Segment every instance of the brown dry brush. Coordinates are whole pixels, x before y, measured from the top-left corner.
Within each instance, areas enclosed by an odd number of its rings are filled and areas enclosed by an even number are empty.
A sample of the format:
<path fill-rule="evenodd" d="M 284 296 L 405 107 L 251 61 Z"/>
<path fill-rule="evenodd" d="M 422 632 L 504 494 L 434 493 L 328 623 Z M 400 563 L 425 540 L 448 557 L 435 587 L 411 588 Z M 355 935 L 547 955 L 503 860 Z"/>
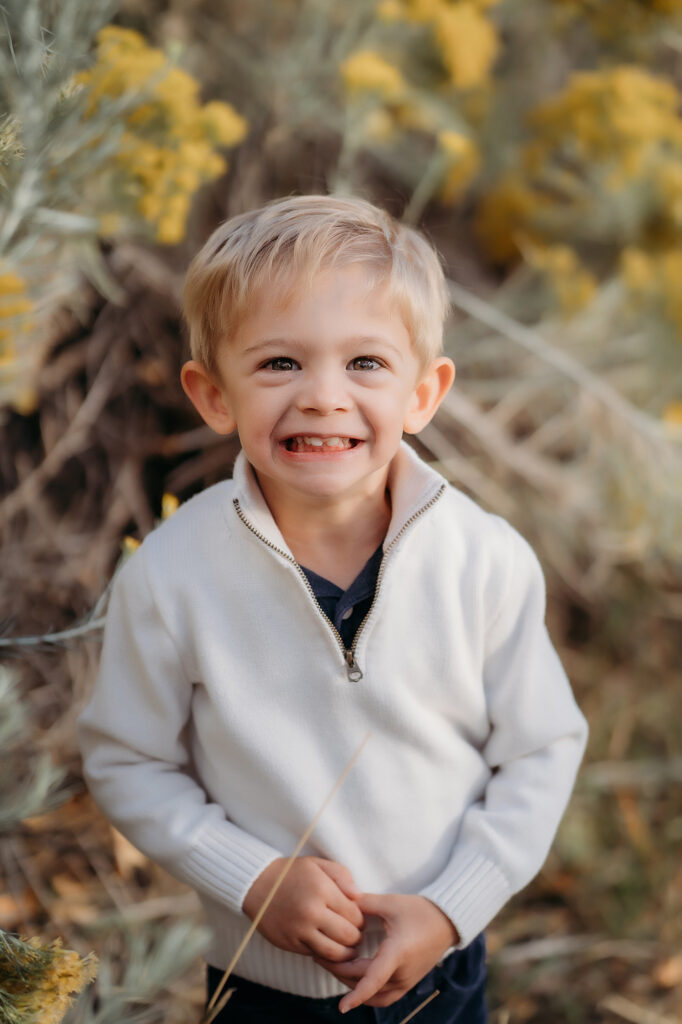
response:
<path fill-rule="evenodd" d="M 36 933 L 38 922 L 21 934 L 0 928 L 0 1019 L 5 1024 L 58 1024 L 68 1019 L 69 1024 L 150 1024 L 163 1019 L 158 1008 L 159 995 L 195 960 L 205 941 L 205 932 L 189 920 L 165 928 L 124 926 L 124 919 L 110 914 L 108 922 L 97 920 L 89 906 L 87 918 L 97 927 L 109 925 L 121 945 L 118 958 L 124 966 L 114 971 L 110 942 L 107 956 L 99 965 L 98 985 L 81 991 L 95 979 L 98 969 L 97 956 L 82 949 L 87 936 L 75 937 L 72 925 L 80 919 L 72 900 L 82 899 L 87 887 L 64 874 L 43 872 L 46 865 L 60 872 L 59 849 L 43 850 L 49 858 L 40 865 L 40 851 L 34 853 L 24 841 L 25 831 L 45 834 L 41 823 L 64 813 L 56 810 L 73 795 L 73 788 L 64 787 L 63 770 L 53 764 L 46 750 L 38 750 L 14 673 L 0 666 L 0 849 L 8 883 L 0 901 L 4 918 L 11 915 L 12 904 L 20 914 L 19 868 L 31 887 L 32 896 L 46 909 L 50 921 Z M 66 949 L 57 931 L 69 932 L 82 951 Z M 64 894 L 64 883 L 69 902 L 63 901 L 61 908 L 50 896 L 50 889 Z M 74 811 L 67 810 L 67 825 L 74 826 Z M 75 1006 L 69 1009 L 82 991 Z"/>
<path fill-rule="evenodd" d="M 550 579 L 548 624 L 592 727 L 590 752 L 575 796 L 548 863 L 538 879 L 501 914 L 490 929 L 493 1007 L 504 1007 L 514 1022 L 635 1020 L 638 1008 L 660 1022 L 680 1014 L 682 873 L 679 868 L 680 781 L 678 668 L 680 655 L 679 622 L 661 599 L 680 592 L 678 566 L 665 562 L 669 585 L 636 562 L 616 558 L 607 587 L 584 594 L 554 567 L 556 547 L 542 543 L 548 532 L 528 529 L 534 521 L 559 527 L 564 511 L 527 471 L 529 415 L 521 404 L 501 435 L 489 402 L 470 407 L 462 393 L 484 384 L 487 371 L 463 343 L 465 318 L 457 330 L 463 365 L 459 402 L 422 444 L 460 486 L 494 509 L 495 486 L 511 505 L 503 508 L 538 546 Z M 229 474 L 236 449 L 235 440 L 218 438 L 197 422 L 176 381 L 186 350 L 179 321 L 180 272 L 153 252 L 128 246 L 111 250 L 106 259 L 127 295 L 121 307 L 92 296 L 88 324 L 61 313 L 51 354 L 39 378 L 40 405 L 30 417 L 6 412 L 1 453 L 3 553 L 2 591 L 4 652 L 20 662 L 37 744 L 67 769 L 67 783 L 80 786 L 80 767 L 73 739 L 75 718 L 86 697 L 96 667 L 99 629 L 87 629 L 118 561 L 124 534 L 141 537 L 155 526 L 166 490 L 183 498 Z M 115 965 L 130 961 L 127 941 L 113 926 L 172 914 L 181 887 L 141 857 L 135 857 L 95 812 L 81 787 L 58 814 L 29 819 L 3 845 L 4 927 L 27 934 L 61 935 L 73 949 L 112 944 Z M 186 1019 L 202 1005 L 202 979 L 196 962 L 185 984 L 159 1000 L 168 1021 Z M 7 643 L 13 636 L 39 636 L 80 626 L 86 634 L 17 648 Z M 546 452 L 542 465 L 559 473 L 570 450 L 570 434 L 559 452 Z M 194 916 L 197 904 L 187 896 L 188 914 Z M 488 481 L 491 491 L 478 494 L 478 484 Z"/>
<path fill-rule="evenodd" d="M 415 443 L 455 484 L 520 528 L 541 555 L 549 583 L 548 626 L 591 725 L 590 747 L 578 787 L 545 869 L 490 927 L 491 999 L 497 1023 L 508 1022 L 611 1024 L 625 1020 L 658 1024 L 682 1018 L 682 871 L 678 862 L 682 823 L 679 666 L 682 659 L 682 506 L 678 447 L 623 397 L 622 352 L 646 352 L 639 338 L 617 331 L 608 296 L 569 327 L 550 319 L 531 332 L 511 300 L 508 281 L 498 298 L 492 274 L 468 248 L 466 217 L 427 207 L 423 222 L 466 289 L 453 285 L 455 308 L 447 346 L 458 367 L 457 382 L 439 418 Z M 238 444 L 203 427 L 183 396 L 177 376 L 187 350 L 179 317 L 183 266 L 217 220 L 275 195 L 322 190 L 334 177 L 339 142 L 333 132 L 305 134 L 305 118 L 285 131 L 253 109 L 251 134 L 235 156 L 231 175 L 202 196 L 185 246 L 162 258 L 158 250 L 120 243 L 101 250 L 101 258 L 122 291 L 118 305 L 81 283 L 78 314 L 57 308 L 36 384 L 39 403 L 28 416 L 2 409 L 0 456 L 0 642 L 0 652 L 20 673 L 33 746 L 64 768 L 69 794 L 58 812 L 34 813 L 0 838 L 0 928 L 57 939 L 84 953 L 96 947 L 103 961 L 110 994 L 77 1012 L 107 1014 L 98 1021 L 127 1019 L 112 990 L 133 963 L 154 959 L 153 925 L 184 911 L 190 922 L 198 915 L 195 897 L 128 846 L 98 815 L 83 788 L 73 726 L 94 678 L 106 592 L 126 535 L 140 539 L 156 526 L 164 491 L 183 499 L 229 474 Z M 168 966 L 155 1006 L 137 1004 L 134 1019 L 182 1024 L 199 1017 L 204 985 L 197 959 L 184 980 L 170 980 L 171 945 L 160 958 Z M 363 176 L 369 191 L 400 215 L 408 200 L 384 168 L 363 156 Z M 633 378 L 648 372 L 646 356 L 632 361 Z"/>
<path fill-rule="evenodd" d="M 101 620 L 98 609 L 119 554 L 122 532 L 153 527 L 154 519 L 143 476 L 151 461 L 148 451 L 134 452 L 137 437 L 161 438 L 162 423 L 153 432 L 141 393 L 149 386 L 149 367 L 159 388 L 164 387 L 160 364 L 147 349 L 144 365 L 135 346 L 136 329 L 119 331 L 123 312 L 91 294 L 92 333 L 63 311 L 55 317 L 55 347 L 37 382 L 41 395 L 36 413 L 26 417 L 4 410 L 1 464 L 2 569 L 0 587 L 2 654 L 21 683 L 22 705 L 3 692 L 0 702 L 4 778 L 0 848 L 0 926 L 15 945 L 19 936 L 40 938 L 46 967 L 55 962 L 59 940 L 84 955 L 96 946 L 101 958 L 98 982 L 84 993 L 68 1018 L 74 1024 L 189 1020 L 202 997 L 185 982 L 183 998 L 175 998 L 178 978 L 196 963 L 206 935 L 198 925 L 197 904 L 126 848 L 121 836 L 112 849 L 112 831 L 94 812 L 84 792 L 74 738 L 76 718 L 95 667 Z M 26 1024 L 35 1018 L 17 1001 L 28 994 L 13 990 L 8 972 L 0 972 L 0 988 Z M 50 992 L 35 986 L 36 1020 L 45 1023 Z M 30 947 L 14 946 L 23 953 L 22 968 L 26 973 Z M 63 778 L 60 792 L 54 793 L 56 774 Z M 136 324 L 134 293 L 129 318 Z M 185 920 L 177 920 L 185 903 Z"/>

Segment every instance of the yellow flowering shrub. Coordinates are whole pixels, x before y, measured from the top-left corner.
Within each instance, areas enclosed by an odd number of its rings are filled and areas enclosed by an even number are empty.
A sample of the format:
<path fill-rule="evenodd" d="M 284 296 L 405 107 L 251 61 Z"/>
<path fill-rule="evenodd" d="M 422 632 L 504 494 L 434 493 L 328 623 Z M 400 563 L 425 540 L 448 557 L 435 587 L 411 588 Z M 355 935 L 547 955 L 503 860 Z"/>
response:
<path fill-rule="evenodd" d="M 376 93 L 381 99 L 391 100 L 399 98 L 405 89 L 405 82 L 400 70 L 390 63 L 379 53 L 369 50 L 363 50 L 352 54 L 341 64 L 340 71 L 345 86 L 351 96 L 355 96 L 365 93 Z"/>
<path fill-rule="evenodd" d="M 106 104 L 127 96 L 140 98 L 123 117 L 124 127 L 111 170 L 111 193 L 117 200 L 116 208 L 102 212 L 99 222 L 102 235 L 124 227 L 126 206 L 133 218 L 142 218 L 151 229 L 156 241 L 172 245 L 182 239 L 193 194 L 201 185 L 218 177 L 227 168 L 226 159 L 216 150 L 239 143 L 247 132 L 246 122 L 230 105 L 217 101 L 201 105 L 199 101 L 199 84 L 190 74 L 172 65 L 162 51 L 149 47 L 143 37 L 135 31 L 109 25 L 97 34 L 96 63 L 76 77 L 77 84 L 87 91 L 86 117 L 92 117 Z"/>
<path fill-rule="evenodd" d="M 200 103 L 199 83 L 135 31 L 110 25 L 95 32 L 96 14 L 72 55 L 65 41 L 74 28 L 73 14 L 77 0 L 68 0 L 68 5 L 57 5 L 55 29 L 62 43 L 53 48 L 49 32 L 26 34 L 34 15 L 10 17 L 7 27 L 17 38 L 16 52 L 0 52 L 0 89 L 6 114 L 0 117 L 0 187 L 3 193 L 0 240 L 0 404 L 10 402 L 21 413 L 31 412 L 38 401 L 32 379 L 43 358 L 48 333 L 39 329 L 53 308 L 80 287 L 78 270 L 82 268 L 97 287 L 113 296 L 117 291 L 100 252 L 99 238 L 117 235 L 147 236 L 164 245 L 182 240 L 192 199 L 198 188 L 222 174 L 227 166 L 222 150 L 239 142 L 247 132 L 246 122 L 229 104 L 217 101 Z M 73 73 L 83 49 L 95 42 L 95 59 L 89 69 Z M 24 279 L 33 280 L 41 301 L 38 313 Z M 32 11 L 41 0 L 26 0 Z"/>
<path fill-rule="evenodd" d="M 647 251 L 631 246 L 624 248 L 620 258 L 620 270 L 622 278 L 632 298 L 635 308 L 658 309 L 678 330 L 682 336 L 682 290 L 679 285 L 682 280 L 682 241 L 678 247 L 657 251 Z"/>
<path fill-rule="evenodd" d="M 655 263 L 649 254 L 633 246 L 628 246 L 622 252 L 620 258 L 620 268 L 622 276 L 629 290 L 635 295 L 644 296 L 650 295 L 658 286 Z"/>
<path fill-rule="evenodd" d="M 64 949 L 59 939 L 43 946 L 35 937 L 26 941 L 5 933 L 0 933 L 0 975 L 2 979 L 1 1000 L 2 1019 L 10 1024 L 61 1024 L 65 1014 L 77 994 L 96 977 L 97 959 L 93 953 L 83 957 L 71 950 Z"/>
<path fill-rule="evenodd" d="M 27 414 L 34 409 L 37 399 L 36 391 L 25 382 L 23 371 L 26 358 L 24 341 L 29 342 L 27 337 L 33 331 L 35 324 L 31 315 L 34 311 L 34 303 L 30 296 L 27 281 L 13 270 L 3 268 L 0 263 L 0 402 L 5 398 L 10 401 L 14 408 L 23 414 Z"/>
<path fill-rule="evenodd" d="M 33 324 L 24 317 L 33 311 L 34 305 L 28 295 L 27 283 L 24 278 L 10 270 L 3 271 L 0 264 L 0 366 L 8 360 L 8 354 L 12 349 L 12 340 L 15 334 L 12 325 L 19 317 L 23 320 L 19 329 L 23 331 L 30 331 Z"/>
<path fill-rule="evenodd" d="M 347 100 L 360 122 L 360 136 L 367 140 L 385 143 L 397 140 L 402 132 L 410 131 L 431 135 L 438 129 L 438 121 L 434 114 L 413 89 L 400 69 L 375 50 L 364 49 L 351 53 L 341 64 L 339 70 Z"/>
<path fill-rule="evenodd" d="M 177 511 L 180 503 L 176 495 L 167 492 L 162 495 L 162 503 L 161 516 L 162 520 L 166 520 Z"/>
<path fill-rule="evenodd" d="M 481 234 L 484 243 L 496 236 L 495 247 L 511 257 L 518 248 L 512 238 L 520 231 L 537 231 L 540 216 L 547 223 L 547 210 L 551 209 L 556 231 L 570 230 L 577 213 L 590 218 L 594 212 L 588 205 L 600 202 L 602 192 L 622 190 L 635 185 L 651 188 L 666 217 L 671 213 L 679 221 L 682 210 L 682 175 L 679 168 L 682 155 L 682 120 L 678 113 L 680 97 L 674 83 L 630 65 L 599 72 L 576 72 L 560 94 L 538 105 L 528 117 L 533 137 L 521 150 L 518 166 L 505 174 L 480 206 Z"/>
<path fill-rule="evenodd" d="M 662 416 L 663 422 L 672 427 L 682 430 L 682 401 L 677 401 L 668 404 L 665 409 Z"/>
<path fill-rule="evenodd" d="M 456 87 L 466 89 L 482 86 L 488 79 L 491 69 L 499 51 L 499 39 L 495 26 L 475 2 L 462 2 L 455 4 L 441 5 L 433 20 L 434 34 L 451 80 Z"/>
<path fill-rule="evenodd" d="M 474 227 L 476 236 L 484 251 L 495 263 L 502 264 L 510 263 L 519 256 L 521 236 L 541 242 L 543 233 L 534 229 L 533 218 L 550 206 L 551 202 L 547 195 L 535 192 L 519 171 L 510 171 L 503 175 L 492 189 L 483 196 L 477 208 Z"/>
<path fill-rule="evenodd" d="M 551 0 L 559 17 L 558 27 L 567 22 L 584 21 L 594 33 L 597 39 L 611 44 L 615 41 L 621 41 L 631 52 L 646 42 L 646 35 L 665 17 L 682 13 L 682 0 L 619 0 Z"/>
<path fill-rule="evenodd" d="M 378 5 L 378 15 L 385 20 L 404 20 L 429 26 L 450 82 L 459 89 L 469 89 L 481 86 L 487 81 L 500 47 L 499 36 L 495 25 L 486 15 L 486 10 L 494 6 L 499 0 L 385 0 Z"/>
<path fill-rule="evenodd" d="M 569 316 L 585 308 L 592 300 L 597 290 L 597 278 L 582 265 L 576 252 L 566 245 L 540 246 L 530 244 L 524 247 L 528 263 L 543 274 L 546 279 L 561 312 Z"/>
<path fill-rule="evenodd" d="M 388 148 L 394 165 L 403 168 L 413 187 L 418 187 L 422 206 L 428 193 L 451 205 L 459 201 L 477 175 L 483 161 L 475 136 L 489 109 L 491 94 L 491 71 L 500 46 L 497 29 L 487 14 L 499 0 L 381 0 L 375 7 L 377 17 L 366 32 L 372 46 L 359 45 L 341 64 L 339 68 L 352 129 L 347 134 L 344 153 L 352 146 L 375 143 Z"/>
<path fill-rule="evenodd" d="M 162 495 L 161 514 L 160 519 L 156 521 L 156 526 L 167 519 L 177 511 L 180 502 L 176 495 L 166 492 Z M 139 547 L 142 541 L 130 535 L 126 535 L 123 539 L 122 544 L 122 555 L 124 560 L 127 560 Z"/>
<path fill-rule="evenodd" d="M 529 172 L 540 172 L 549 163 L 563 157 L 577 159 L 583 172 L 592 164 L 605 167 L 611 176 L 609 181 L 615 188 L 649 171 L 667 157 L 669 148 L 676 160 L 682 155 L 682 121 L 678 115 L 680 96 L 673 82 L 653 75 L 637 66 L 621 66 L 605 71 L 577 72 L 559 95 L 538 105 L 529 118 L 536 137 L 525 151 L 524 162 Z"/>
<path fill-rule="evenodd" d="M 551 250 L 552 243 L 572 243 L 574 255 L 597 241 L 604 254 L 610 244 L 616 270 L 622 246 L 623 217 L 632 243 L 622 254 L 621 271 L 628 288 L 641 294 L 643 282 L 655 282 L 665 315 L 682 329 L 682 304 L 679 297 L 680 249 L 682 242 L 682 123 L 679 92 L 672 81 L 628 64 L 600 71 L 574 73 L 561 93 L 537 105 L 529 114 L 530 140 L 521 148 L 516 166 L 506 171 L 482 199 L 477 210 L 475 231 L 486 253 L 497 262 L 512 262 L 519 254 L 522 238 Z M 578 256 L 574 268 L 576 296 L 565 294 L 561 303 L 571 305 L 578 294 L 587 296 L 592 286 Z"/>
<path fill-rule="evenodd" d="M 480 155 L 477 147 L 470 137 L 454 131 L 442 131 L 437 135 L 440 146 L 447 158 L 447 168 L 440 192 L 441 198 L 447 203 L 453 203 L 465 192 L 479 170 L 480 162 Z"/>
<path fill-rule="evenodd" d="M 386 109 L 380 107 L 370 110 L 364 117 L 362 128 L 362 134 L 368 140 L 381 143 L 386 143 L 395 138 L 397 131 L 397 119 Z"/>

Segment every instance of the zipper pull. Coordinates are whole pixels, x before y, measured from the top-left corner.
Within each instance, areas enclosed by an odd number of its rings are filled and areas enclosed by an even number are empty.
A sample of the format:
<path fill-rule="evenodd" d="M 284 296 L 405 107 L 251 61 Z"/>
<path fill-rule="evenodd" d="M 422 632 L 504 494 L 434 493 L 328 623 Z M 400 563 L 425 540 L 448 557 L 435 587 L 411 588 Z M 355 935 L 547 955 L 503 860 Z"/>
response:
<path fill-rule="evenodd" d="M 348 678 L 351 682 L 357 682 L 363 678 L 363 673 L 357 664 L 352 650 L 347 650 L 345 653 L 346 667 Z"/>

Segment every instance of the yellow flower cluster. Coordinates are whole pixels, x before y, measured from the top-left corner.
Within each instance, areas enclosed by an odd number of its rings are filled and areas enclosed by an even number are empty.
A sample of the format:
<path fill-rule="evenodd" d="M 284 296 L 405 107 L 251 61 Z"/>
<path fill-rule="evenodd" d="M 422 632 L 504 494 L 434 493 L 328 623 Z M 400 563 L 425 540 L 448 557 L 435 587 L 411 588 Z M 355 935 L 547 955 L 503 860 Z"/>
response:
<path fill-rule="evenodd" d="M 13 345 L 14 329 L 12 325 L 19 319 L 19 329 L 25 333 L 32 329 L 32 323 L 26 319 L 26 315 L 32 312 L 34 308 L 34 304 L 28 296 L 28 290 L 26 281 L 14 272 L 7 270 L 0 273 L 0 367 L 13 359 L 15 354 Z"/>
<path fill-rule="evenodd" d="M 538 242 L 542 242 L 542 233 L 533 228 L 533 219 L 552 203 L 548 195 L 540 191 L 535 192 L 519 171 L 509 171 L 483 197 L 476 212 L 474 224 L 475 235 L 485 253 L 497 264 L 508 264 L 518 257 L 520 250 L 519 243 L 522 236 Z"/>
<path fill-rule="evenodd" d="M 669 426 L 682 430 L 682 401 L 675 401 L 667 405 L 663 413 L 662 420 Z"/>
<path fill-rule="evenodd" d="M 678 114 L 680 96 L 673 82 L 650 74 L 639 67 L 626 65 L 603 71 L 575 73 L 565 91 L 536 107 L 530 122 L 536 132 L 536 139 L 526 151 L 526 168 L 532 172 L 540 170 L 561 151 L 574 150 L 580 160 L 586 163 L 608 163 L 614 170 L 613 185 L 617 186 L 647 170 L 651 161 L 660 159 L 662 146 L 682 147 L 682 122 Z"/>
<path fill-rule="evenodd" d="M 584 18 L 599 39 L 612 41 L 619 36 L 631 48 L 643 40 L 633 38 L 637 33 L 644 34 L 651 31 L 657 18 L 678 14 L 682 11 L 682 0 L 603 0 L 553 0 L 561 21 Z"/>
<path fill-rule="evenodd" d="M 38 1021 L 42 1024 L 60 1024 L 74 997 L 88 984 L 93 981 L 96 974 L 97 960 L 93 953 L 83 958 L 74 951 L 63 949 L 60 940 L 55 940 L 47 946 L 41 946 L 36 939 L 26 941 L 14 940 L 15 957 L 23 957 L 30 966 L 28 984 L 21 979 L 22 973 L 14 968 L 4 984 L 5 993 L 12 997 L 11 1008 L 17 1019 L 24 1021 Z"/>
<path fill-rule="evenodd" d="M 116 158 L 116 190 L 151 227 L 158 242 L 172 244 L 182 240 L 192 195 L 201 185 L 219 176 L 226 168 L 226 162 L 216 149 L 240 143 L 247 131 L 247 123 L 230 105 L 216 101 L 200 105 L 198 82 L 186 72 L 171 65 L 162 51 L 149 47 L 143 37 L 134 31 L 108 25 L 98 33 L 96 61 L 92 68 L 76 76 L 78 84 L 87 90 L 86 116 L 91 116 L 113 99 L 139 95 L 139 101 L 124 118 L 125 127 Z M 120 224 L 118 210 L 113 210 L 100 218 L 100 232 L 116 231 Z"/>
<path fill-rule="evenodd" d="M 414 94 L 400 69 L 375 50 L 362 50 L 354 52 L 341 64 L 340 71 L 345 90 L 350 100 L 362 103 L 362 133 L 366 138 L 379 142 L 387 142 L 395 138 L 400 128 L 421 132 L 432 133 L 436 128 L 436 120 L 431 112 Z"/>
<path fill-rule="evenodd" d="M 489 74 L 499 47 L 498 33 L 486 13 L 500 0 L 380 0 L 375 9 L 380 20 L 403 23 L 402 29 L 390 31 L 391 59 L 377 49 L 363 48 L 353 53 L 341 64 L 340 74 L 348 100 L 355 105 L 355 139 L 383 144 L 396 141 L 403 132 L 428 136 L 416 142 L 420 153 L 430 152 L 433 141 L 438 145 L 423 177 L 445 203 L 454 203 L 462 196 L 479 170 L 482 156 L 465 126 L 482 120 L 489 98 Z M 440 55 L 440 62 L 431 60 L 433 82 L 426 84 L 421 76 L 413 81 L 410 71 L 414 56 L 430 38 L 433 42 L 433 52 Z M 453 88 L 463 90 L 453 104 Z"/>
<path fill-rule="evenodd" d="M 161 516 L 160 522 L 164 521 L 174 514 L 180 503 L 178 498 L 171 493 L 167 492 L 162 495 Z M 122 545 L 123 553 L 125 557 L 131 556 L 140 545 L 141 541 L 129 535 L 125 535 Z"/>
<path fill-rule="evenodd" d="M 433 35 L 451 83 L 462 90 L 480 87 L 486 83 L 499 50 L 500 43 L 496 27 L 485 14 L 486 10 L 496 4 L 499 0 L 384 0 L 378 7 L 379 16 L 387 20 L 404 20 L 431 25 Z"/>
<path fill-rule="evenodd" d="M 597 289 L 597 279 L 582 266 L 576 252 L 566 245 L 539 246 L 530 244 L 525 247 L 526 256 L 529 263 L 544 274 L 554 294 L 561 312 L 569 316 L 586 307 L 592 300 Z"/>
<path fill-rule="evenodd" d="M 362 50 L 351 54 L 341 65 L 340 69 L 344 84 L 350 95 L 356 97 L 363 93 L 373 93 L 385 100 L 394 100 L 400 97 L 405 88 L 405 82 L 401 71 L 376 52 L 371 50 Z"/>
<path fill-rule="evenodd" d="M 34 311 L 34 303 L 30 297 L 27 283 L 25 279 L 11 270 L 3 270 L 0 263 L 0 384 L 14 408 L 23 415 L 33 411 L 37 402 L 37 395 L 34 388 L 21 382 L 25 371 L 26 356 L 19 341 L 21 334 L 28 334 L 36 327 L 31 315 Z"/>
<path fill-rule="evenodd" d="M 433 22 L 436 40 L 453 84 L 462 90 L 482 86 L 487 80 L 499 50 L 499 40 L 496 28 L 474 2 L 462 2 L 456 4 L 442 5 Z"/>
<path fill-rule="evenodd" d="M 480 241 L 493 260 L 506 262 L 518 255 L 518 240 L 521 234 L 542 242 L 551 222 L 553 233 L 570 232 L 577 214 L 589 219 L 593 207 L 596 220 L 603 204 L 603 192 L 614 192 L 637 186 L 656 195 L 659 208 L 658 220 L 666 233 L 682 227 L 682 120 L 679 115 L 680 95 L 672 82 L 628 65 L 602 71 L 575 73 L 562 93 L 536 107 L 529 120 L 533 136 L 521 152 L 517 166 L 507 171 L 482 201 L 477 214 L 476 230 Z"/>
<path fill-rule="evenodd" d="M 467 136 L 454 131 L 444 131 L 438 133 L 438 141 L 442 150 L 447 158 L 448 167 L 440 191 L 441 198 L 447 203 L 455 203 L 466 190 L 480 168 L 480 153 L 474 142 Z"/>
<path fill-rule="evenodd" d="M 621 254 L 620 267 L 622 278 L 637 304 L 658 307 L 669 321 L 682 333 L 682 290 L 679 285 L 682 280 L 682 245 L 658 252 L 650 252 L 634 247 L 627 247 Z"/>

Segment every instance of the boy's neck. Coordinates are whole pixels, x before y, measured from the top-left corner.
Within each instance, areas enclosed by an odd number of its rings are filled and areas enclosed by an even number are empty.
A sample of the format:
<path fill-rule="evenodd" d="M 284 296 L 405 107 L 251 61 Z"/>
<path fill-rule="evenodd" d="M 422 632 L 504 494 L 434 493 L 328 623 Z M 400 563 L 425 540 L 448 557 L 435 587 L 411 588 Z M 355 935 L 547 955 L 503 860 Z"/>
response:
<path fill-rule="evenodd" d="M 313 502 L 304 505 L 298 500 L 289 501 L 280 494 L 275 504 L 261 481 L 261 489 L 281 533 L 299 565 L 312 570 L 345 590 L 350 585 L 385 538 L 391 516 L 390 495 L 385 481 L 370 493 L 340 502 Z"/>

